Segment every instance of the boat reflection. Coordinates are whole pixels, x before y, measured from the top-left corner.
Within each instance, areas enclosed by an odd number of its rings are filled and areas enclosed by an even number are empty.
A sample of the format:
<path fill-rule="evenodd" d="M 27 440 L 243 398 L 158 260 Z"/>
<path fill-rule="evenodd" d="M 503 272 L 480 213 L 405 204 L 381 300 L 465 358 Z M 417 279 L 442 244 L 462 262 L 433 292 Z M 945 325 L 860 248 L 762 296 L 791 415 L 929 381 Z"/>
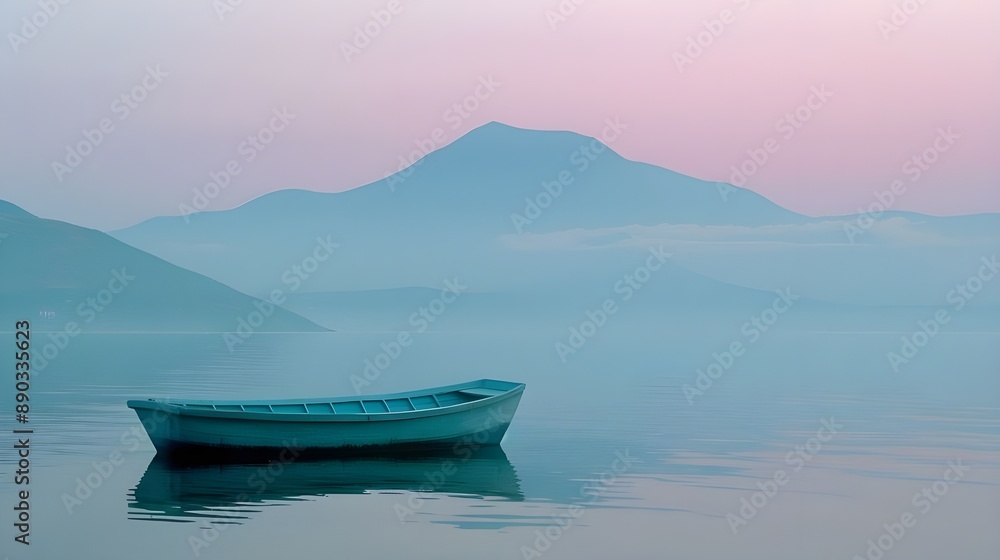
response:
<path fill-rule="evenodd" d="M 455 495 L 459 497 L 492 497 L 514 501 L 524 500 L 517 473 L 501 448 L 497 446 L 459 455 L 453 453 L 387 458 L 365 458 L 261 464 L 197 465 L 178 464 L 155 456 L 141 479 L 128 495 L 129 519 L 190 522 L 207 519 L 225 519 L 231 523 L 239 523 L 266 506 L 336 494 L 360 494 L 384 491 L 406 491 Z"/>

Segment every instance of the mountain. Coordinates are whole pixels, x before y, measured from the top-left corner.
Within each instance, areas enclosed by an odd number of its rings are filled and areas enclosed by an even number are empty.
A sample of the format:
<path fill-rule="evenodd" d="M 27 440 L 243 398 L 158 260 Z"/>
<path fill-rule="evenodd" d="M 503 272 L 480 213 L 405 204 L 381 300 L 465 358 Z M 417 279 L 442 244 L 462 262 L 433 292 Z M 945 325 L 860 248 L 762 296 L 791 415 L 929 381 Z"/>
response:
<path fill-rule="evenodd" d="M 801 222 L 806 218 L 787 211 L 749 191 L 738 189 L 724 201 L 715 183 L 704 182 L 660 168 L 628 161 L 609 149 L 595 155 L 594 148 L 604 145 L 576 133 L 530 131 L 493 123 L 472 131 L 455 142 L 424 157 L 418 164 L 388 179 L 335 195 L 297 190 L 276 191 L 232 210 L 153 219 L 133 227 L 110 233 L 120 240 L 255 295 L 262 294 L 279 271 L 262 254 L 281 260 L 307 254 L 316 237 L 330 235 L 343 244 L 339 261 L 352 263 L 335 277 L 320 274 L 305 291 L 386 288 L 416 285 L 433 286 L 445 264 L 460 253 L 474 252 L 503 235 L 552 232 L 572 227 L 599 227 L 661 222 L 748 225 Z M 525 199 L 551 204 L 519 231 L 513 215 L 535 216 Z M 561 172 L 567 185 L 554 198 L 542 184 L 559 180 Z"/>
<path fill-rule="evenodd" d="M 260 331 L 319 331 L 326 330 L 304 318 L 238 292 L 216 281 L 181 268 L 122 243 L 101 232 L 55 221 L 38 218 L 9 203 L 0 201 L 0 314 L 3 325 L 11 329 L 17 320 L 30 319 L 34 329 L 41 331 L 63 331 L 71 321 L 84 332 L 113 330 L 144 331 L 219 332 L 236 331 L 241 318 L 256 321 L 255 311 L 269 315 L 255 330 Z"/>
<path fill-rule="evenodd" d="M 969 275 L 961 272 L 999 249 L 1000 215 L 939 218 L 894 211 L 878 215 L 811 218 L 783 209 L 749 190 L 697 180 L 662 168 L 627 160 L 595 139 L 569 132 L 528 130 L 492 123 L 472 131 L 389 178 L 345 192 L 332 194 L 295 190 L 276 191 L 231 210 L 203 212 L 183 217 L 160 217 L 112 233 L 115 238 L 260 298 L 267 293 L 290 263 L 307 258 L 319 239 L 328 237 L 339 244 L 335 256 L 306 281 L 297 294 L 437 286 L 443 279 L 457 275 L 481 292 L 549 292 L 600 287 L 607 270 L 623 273 L 649 247 L 664 246 L 675 255 L 673 264 L 728 284 L 768 291 L 795 284 L 808 297 L 840 303 L 931 305 L 942 303 L 949 288 Z M 983 301 L 1000 302 L 994 291 Z"/>
<path fill-rule="evenodd" d="M 15 205 L 0 199 L 0 216 L 20 218 L 33 218 L 34 216 L 26 211 Z"/>

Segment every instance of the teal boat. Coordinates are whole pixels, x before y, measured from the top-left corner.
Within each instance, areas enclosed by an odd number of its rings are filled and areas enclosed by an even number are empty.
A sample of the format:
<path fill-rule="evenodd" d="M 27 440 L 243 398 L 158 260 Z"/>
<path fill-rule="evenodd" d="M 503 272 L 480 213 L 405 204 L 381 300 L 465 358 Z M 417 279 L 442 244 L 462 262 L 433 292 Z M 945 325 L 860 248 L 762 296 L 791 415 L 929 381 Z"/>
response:
<path fill-rule="evenodd" d="M 463 444 L 476 447 L 499 445 L 514 415 L 525 386 L 521 383 L 484 379 L 465 383 L 402 393 L 322 399 L 297 399 L 266 401 L 221 401 L 164 399 L 128 400 L 127 405 L 136 412 L 157 451 L 181 459 L 209 460 L 226 459 L 240 460 L 249 455 L 269 455 L 287 462 L 304 454 L 330 456 L 378 454 L 456 448 Z"/>

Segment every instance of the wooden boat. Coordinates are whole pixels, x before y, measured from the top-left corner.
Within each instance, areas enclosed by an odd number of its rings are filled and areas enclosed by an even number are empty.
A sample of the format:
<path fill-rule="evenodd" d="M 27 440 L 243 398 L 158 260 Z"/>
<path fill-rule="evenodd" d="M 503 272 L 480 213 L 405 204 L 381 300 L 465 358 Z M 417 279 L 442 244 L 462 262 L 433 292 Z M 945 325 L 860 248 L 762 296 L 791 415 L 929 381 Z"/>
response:
<path fill-rule="evenodd" d="M 298 399 L 267 401 L 222 401 L 161 399 L 129 400 L 126 405 L 136 412 L 157 451 L 182 459 L 206 460 L 227 459 L 239 460 L 248 455 L 268 455 L 288 463 L 303 454 L 331 456 L 375 454 L 453 448 L 458 452 L 462 444 L 472 447 L 499 445 L 514 415 L 525 386 L 520 383 L 483 379 L 466 383 L 401 393 L 324 399 Z"/>

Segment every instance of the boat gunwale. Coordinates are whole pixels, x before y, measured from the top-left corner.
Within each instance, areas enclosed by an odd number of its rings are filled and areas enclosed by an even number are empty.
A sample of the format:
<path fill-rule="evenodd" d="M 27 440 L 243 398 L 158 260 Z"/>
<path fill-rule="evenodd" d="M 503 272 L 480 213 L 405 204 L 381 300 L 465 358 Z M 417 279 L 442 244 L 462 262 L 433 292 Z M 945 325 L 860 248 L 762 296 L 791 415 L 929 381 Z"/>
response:
<path fill-rule="evenodd" d="M 493 405 L 524 392 L 525 384 L 491 379 L 481 379 L 475 381 L 406 392 L 371 395 L 359 395 L 355 397 L 336 397 L 327 401 L 315 399 L 247 400 L 200 400 L 168 401 L 164 399 L 132 400 L 127 401 L 127 406 L 132 409 L 158 410 L 171 415 L 238 420 L 250 422 L 317 422 L 322 423 L 388 421 L 395 421 L 459 413 Z M 477 388 L 492 388 L 505 392 L 469 401 L 420 410 L 348 413 L 333 413 L 240 411 L 190 408 L 184 405 L 247 405 L 318 404 L 372 400 L 386 400 L 438 394 Z M 510 387 L 505 389 L 488 386 L 492 384 Z"/>

